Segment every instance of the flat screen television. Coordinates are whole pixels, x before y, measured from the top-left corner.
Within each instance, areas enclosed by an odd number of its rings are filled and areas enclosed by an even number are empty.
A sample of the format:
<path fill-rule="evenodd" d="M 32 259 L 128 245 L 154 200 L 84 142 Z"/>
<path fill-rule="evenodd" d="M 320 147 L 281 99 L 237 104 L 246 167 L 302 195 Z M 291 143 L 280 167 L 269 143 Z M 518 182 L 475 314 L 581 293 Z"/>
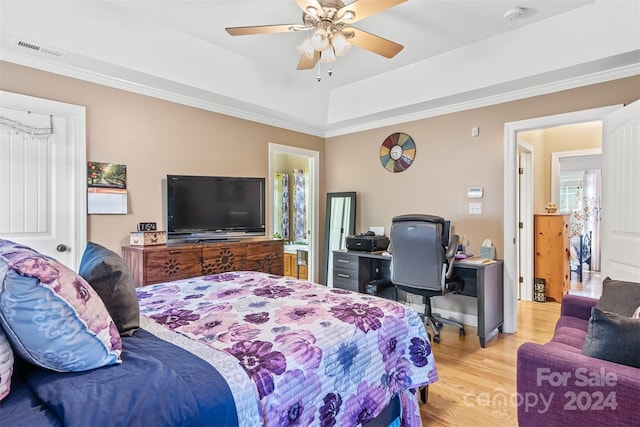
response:
<path fill-rule="evenodd" d="M 232 177 L 167 175 L 167 236 L 169 241 L 192 241 L 221 240 L 233 238 L 265 235 L 265 178 L 253 177 Z"/>

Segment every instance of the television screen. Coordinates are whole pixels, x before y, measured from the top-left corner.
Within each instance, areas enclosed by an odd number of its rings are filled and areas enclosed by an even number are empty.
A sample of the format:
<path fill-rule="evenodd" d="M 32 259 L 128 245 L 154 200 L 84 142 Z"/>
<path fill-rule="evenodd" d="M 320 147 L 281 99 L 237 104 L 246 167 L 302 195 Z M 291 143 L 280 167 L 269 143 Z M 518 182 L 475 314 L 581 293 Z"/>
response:
<path fill-rule="evenodd" d="M 170 238 L 176 236 L 186 239 L 224 238 L 233 235 L 265 235 L 265 178 L 193 176 L 167 175 L 167 230 Z"/>

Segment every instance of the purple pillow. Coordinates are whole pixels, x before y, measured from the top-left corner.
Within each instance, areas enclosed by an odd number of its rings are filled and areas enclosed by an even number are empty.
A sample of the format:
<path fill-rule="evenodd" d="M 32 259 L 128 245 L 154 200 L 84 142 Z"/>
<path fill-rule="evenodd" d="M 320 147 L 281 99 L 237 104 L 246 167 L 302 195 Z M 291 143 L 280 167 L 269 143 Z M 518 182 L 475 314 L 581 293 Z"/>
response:
<path fill-rule="evenodd" d="M 82 371 L 121 362 L 120 357 L 122 343 L 117 329 L 104 304 L 98 295 L 85 280 L 63 264 L 28 247 L 5 240 L 0 240 L 0 322 L 15 351 L 26 360 L 41 367 L 61 372 Z"/>

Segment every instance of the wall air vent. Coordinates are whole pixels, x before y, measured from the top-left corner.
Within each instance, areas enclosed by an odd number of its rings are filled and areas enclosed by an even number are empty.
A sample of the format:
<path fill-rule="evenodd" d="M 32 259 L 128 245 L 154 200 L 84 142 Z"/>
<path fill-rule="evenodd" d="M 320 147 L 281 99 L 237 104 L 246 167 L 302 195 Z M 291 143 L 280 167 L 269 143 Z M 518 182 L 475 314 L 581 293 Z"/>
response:
<path fill-rule="evenodd" d="M 68 56 L 68 52 L 58 49 L 46 46 L 45 45 L 29 41 L 18 39 L 14 39 L 12 43 L 21 50 L 27 50 L 33 53 L 36 53 L 40 55 L 62 59 L 66 58 Z"/>

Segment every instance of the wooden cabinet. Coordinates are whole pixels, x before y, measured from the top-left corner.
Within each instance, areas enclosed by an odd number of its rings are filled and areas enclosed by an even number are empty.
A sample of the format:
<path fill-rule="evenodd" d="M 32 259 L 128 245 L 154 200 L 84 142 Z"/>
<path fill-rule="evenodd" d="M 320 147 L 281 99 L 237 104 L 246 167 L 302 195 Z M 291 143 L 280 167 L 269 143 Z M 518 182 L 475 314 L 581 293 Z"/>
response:
<path fill-rule="evenodd" d="M 559 303 L 562 299 L 563 295 L 569 291 L 570 284 L 569 243 L 569 215 L 555 214 L 535 214 L 534 219 L 534 251 L 535 255 L 534 264 L 534 275 L 536 279 L 541 278 L 545 280 L 547 298 L 552 298 Z"/>
<path fill-rule="evenodd" d="M 284 276 L 297 277 L 297 254 L 293 253 L 284 252 Z M 308 266 L 300 266 L 300 274 L 299 278 L 302 280 L 308 280 Z"/>
<path fill-rule="evenodd" d="M 122 246 L 122 258 L 129 267 L 134 278 L 136 286 L 140 286 L 198 276 L 232 271 L 253 270 L 279 275 L 284 275 L 283 240 L 252 240 L 250 241 L 167 245 L 145 246 Z"/>

